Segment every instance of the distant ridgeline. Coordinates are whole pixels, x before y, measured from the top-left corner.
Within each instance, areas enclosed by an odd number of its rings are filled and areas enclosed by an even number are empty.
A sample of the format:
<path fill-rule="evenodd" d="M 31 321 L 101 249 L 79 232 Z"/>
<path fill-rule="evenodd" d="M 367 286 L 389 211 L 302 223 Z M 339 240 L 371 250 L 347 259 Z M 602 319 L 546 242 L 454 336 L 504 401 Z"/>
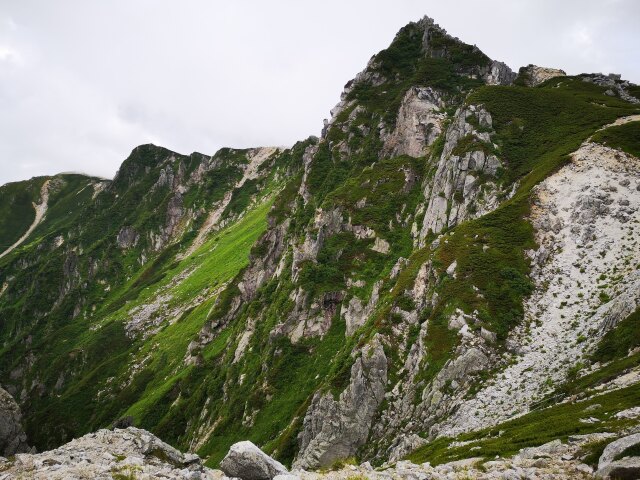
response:
<path fill-rule="evenodd" d="M 471 456 L 491 457 L 569 435 L 627 428 L 634 422 L 613 414 L 640 403 L 639 380 L 615 383 L 640 362 L 640 211 L 640 88 L 614 75 L 567 76 L 563 71 L 529 65 L 517 73 L 454 37 L 426 17 L 401 29 L 389 47 L 373 56 L 365 69 L 348 82 L 322 133 L 287 148 L 223 149 L 211 156 L 196 153 L 186 156 L 149 144 L 135 148 L 112 180 L 64 174 L 0 186 L 0 383 L 22 407 L 29 444 L 42 451 L 118 421 L 146 429 L 178 448 L 193 450 L 215 467 L 235 441 L 250 440 L 286 465 L 308 469 L 323 468 L 351 458 L 376 464 L 406 457 L 435 464 Z M 577 400 L 598 405 L 586 416 Z M 598 423 L 581 421 L 592 415 Z"/>

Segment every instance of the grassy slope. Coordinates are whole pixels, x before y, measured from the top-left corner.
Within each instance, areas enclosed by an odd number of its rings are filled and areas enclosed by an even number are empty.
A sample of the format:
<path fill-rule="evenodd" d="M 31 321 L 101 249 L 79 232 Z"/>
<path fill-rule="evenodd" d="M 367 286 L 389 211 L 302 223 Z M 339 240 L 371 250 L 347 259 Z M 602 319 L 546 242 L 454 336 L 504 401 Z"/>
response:
<path fill-rule="evenodd" d="M 187 279 L 170 290 L 174 295 L 174 301 L 182 303 L 208 290 L 216 290 L 234 277 L 248 262 L 248 256 L 252 246 L 266 228 L 266 216 L 273 202 L 266 201 L 254 209 L 249 211 L 240 221 L 216 234 L 210 239 L 191 256 L 179 264 L 174 271 L 168 273 L 168 277 L 173 277 L 180 272 L 195 267 L 195 271 Z M 138 400 L 126 410 L 125 415 L 132 415 L 142 424 L 156 425 L 149 416 L 158 416 L 157 403 L 185 373 L 182 363 L 188 344 L 201 328 L 208 313 L 215 301 L 215 294 L 208 299 L 183 315 L 178 322 L 167 326 L 142 347 L 138 353 L 139 359 L 151 354 L 151 360 L 147 364 L 147 368 L 154 372 L 154 377 Z"/>
<path fill-rule="evenodd" d="M 153 429 L 168 406 L 166 394 L 188 371 L 182 363 L 188 343 L 200 329 L 215 298 L 216 289 L 234 277 L 247 263 L 251 246 L 266 228 L 266 216 L 272 203 L 267 198 L 238 221 L 215 234 L 191 256 L 176 264 L 167 259 L 158 266 L 155 276 L 159 281 L 146 283 L 137 296 L 113 310 L 107 305 L 91 319 L 79 318 L 50 335 L 49 339 L 54 348 L 47 352 L 54 361 L 41 375 L 46 378 L 62 367 L 59 362 L 73 357 L 75 351 L 92 358 L 96 367 L 85 373 L 58 397 L 45 399 L 33 407 L 37 413 L 29 418 L 28 427 L 35 441 L 45 445 L 52 440 L 45 437 L 53 433 L 39 427 L 46 417 L 48 424 L 57 424 L 56 438 L 87 432 L 110 424 L 113 419 L 125 415 L 134 415 L 137 424 Z M 133 308 L 151 302 L 159 293 L 172 295 L 168 307 L 188 303 L 203 292 L 210 292 L 209 298 L 193 309 L 189 309 L 174 323 L 165 327 L 155 336 L 146 341 L 133 341 L 124 336 L 123 325 Z M 111 376 L 119 383 L 134 380 L 128 385 L 123 387 L 111 386 L 112 396 L 96 396 L 96 392 L 108 386 Z M 131 290 L 145 272 L 141 272 L 118 290 L 124 292 Z M 132 376 L 128 368 L 131 363 L 139 363 L 146 358 L 143 370 Z M 172 282 L 175 277 L 194 268 L 193 273 L 177 285 Z M 114 299 L 120 294 L 114 291 Z"/>
<path fill-rule="evenodd" d="M 27 229 L 31 224 L 35 217 L 35 211 L 31 203 L 38 201 L 40 190 L 45 178 L 40 178 L 27 181 L 6 184 L 0 187 L 0 253 L 12 245 Z"/>
<path fill-rule="evenodd" d="M 640 384 L 614 391 L 580 402 L 559 404 L 539 411 L 535 411 L 513 420 L 498 425 L 493 428 L 459 436 L 456 441 L 470 442 L 463 446 L 449 448 L 452 439 L 440 438 L 410 454 L 407 458 L 416 463 L 428 461 L 434 465 L 468 457 L 480 457 L 491 458 L 497 455 L 505 457 L 515 454 L 522 448 L 540 445 L 558 438 L 566 442 L 568 436 L 598 432 L 611 432 L 631 425 L 632 421 L 614 418 L 616 412 L 640 405 Z M 596 417 L 601 421 L 594 423 L 586 423 L 579 421 L 590 417 Z"/>
<path fill-rule="evenodd" d="M 40 194 L 43 183 L 49 178 L 50 180 L 48 208 L 46 214 L 46 220 L 41 223 L 27 240 L 27 244 L 65 225 L 71 225 L 91 197 L 93 189 L 89 184 L 96 179 L 87 176 L 74 174 L 61 174 L 54 177 L 39 177 L 26 181 L 6 184 L 0 187 L 0 251 L 13 244 L 27 229 L 33 222 L 36 214 L 32 204 L 40 202 Z M 16 253 L 2 259 L 2 263 L 7 263 L 9 258 L 13 258 Z"/>
<path fill-rule="evenodd" d="M 640 121 L 634 121 L 618 126 L 613 127 L 597 132 L 592 139 L 595 142 L 601 143 L 612 148 L 619 149 L 636 157 L 640 158 Z"/>

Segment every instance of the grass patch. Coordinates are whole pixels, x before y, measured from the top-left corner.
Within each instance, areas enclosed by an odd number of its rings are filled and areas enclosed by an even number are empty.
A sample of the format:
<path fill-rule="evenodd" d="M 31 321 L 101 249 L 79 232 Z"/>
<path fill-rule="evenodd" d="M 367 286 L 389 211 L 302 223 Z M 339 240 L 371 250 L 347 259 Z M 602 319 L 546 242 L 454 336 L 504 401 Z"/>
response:
<path fill-rule="evenodd" d="M 630 387 L 601 395 L 589 400 L 581 402 L 561 404 L 527 414 L 518 418 L 481 431 L 461 435 L 455 440 L 473 442 L 465 446 L 448 448 L 453 439 L 441 438 L 436 440 L 410 454 L 407 458 L 416 463 L 430 462 L 435 465 L 473 456 L 492 458 L 496 456 L 505 457 L 513 455 L 523 448 L 541 445 L 556 439 L 567 440 L 567 436 L 609 431 L 622 428 L 630 421 L 615 419 L 614 413 L 637 405 L 640 400 L 640 385 L 635 385 Z M 603 420 L 596 423 L 582 423 L 579 419 L 592 416 Z"/>
<path fill-rule="evenodd" d="M 592 136 L 592 141 L 605 145 L 609 147 L 621 150 L 640 159 L 640 121 L 635 121 L 626 123 L 622 125 L 614 126 L 597 132 Z"/>

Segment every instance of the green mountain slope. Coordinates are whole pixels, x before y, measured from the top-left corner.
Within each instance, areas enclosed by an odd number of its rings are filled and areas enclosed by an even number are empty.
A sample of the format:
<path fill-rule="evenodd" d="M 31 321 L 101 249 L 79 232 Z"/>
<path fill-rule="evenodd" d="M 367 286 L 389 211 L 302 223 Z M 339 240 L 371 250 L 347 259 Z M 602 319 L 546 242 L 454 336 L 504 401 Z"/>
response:
<path fill-rule="evenodd" d="M 549 75 L 539 82 L 526 68 L 517 74 L 425 19 L 408 25 L 347 85 L 322 134 L 285 149 L 221 150 L 211 157 L 195 153 L 187 157 L 150 144 L 135 148 L 112 181 L 65 175 L 51 178 L 49 207 L 42 222 L 19 248 L 0 260 L 0 383 L 21 402 L 31 443 L 43 450 L 105 425 L 134 423 L 180 448 L 194 450 L 215 467 L 235 441 L 249 439 L 286 464 L 306 468 L 323 468 L 352 457 L 380 462 L 404 457 L 441 462 L 470 455 L 469 447 L 448 447 L 455 438 L 473 442 L 481 456 L 513 451 L 561 436 L 629 425 L 608 418 L 637 400 L 637 383 L 596 396 L 595 387 L 630 372 L 637 360 L 638 244 L 633 238 L 639 215 L 632 203 L 640 184 L 637 153 L 639 106 L 632 94 L 636 87 L 614 77 Z M 37 202 L 43 179 L 1 187 L 0 220 L 8 244 L 33 222 L 31 202 Z M 580 423 L 583 408 L 597 402 L 608 421 L 599 427 Z M 569 399 L 580 392 L 585 395 L 556 407 L 553 398 Z M 580 192 L 573 188 L 592 174 Z M 558 428 L 542 431 L 549 420 Z M 610 125 L 627 116 L 630 123 Z"/>

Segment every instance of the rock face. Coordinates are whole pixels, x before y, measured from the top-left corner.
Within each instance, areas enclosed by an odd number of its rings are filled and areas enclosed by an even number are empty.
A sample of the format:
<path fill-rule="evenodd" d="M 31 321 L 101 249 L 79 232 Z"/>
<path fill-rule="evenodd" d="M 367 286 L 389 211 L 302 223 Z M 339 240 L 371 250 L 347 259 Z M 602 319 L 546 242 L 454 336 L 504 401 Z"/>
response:
<path fill-rule="evenodd" d="M 18 405 L 10 394 L 0 387 L 0 456 L 8 456 L 28 451 L 27 438 L 22 426 L 22 415 Z"/>
<path fill-rule="evenodd" d="M 408 155 L 414 157 L 424 156 L 428 151 L 427 147 L 431 145 L 441 133 L 446 115 L 443 110 L 445 104 L 440 93 L 435 89 L 427 87 L 412 87 L 405 95 L 398 113 L 395 130 L 386 138 L 381 154 L 386 157 L 392 157 L 402 155 Z"/>
<path fill-rule="evenodd" d="M 490 138 L 493 132 L 491 115 L 481 106 L 470 105 L 457 111 L 451 125 L 447 130 L 444 148 L 440 157 L 434 178 L 425 183 L 424 193 L 428 203 L 419 238 L 424 239 L 429 232 L 439 233 L 443 228 L 453 226 L 466 219 L 481 216 L 496 208 L 499 204 L 497 196 L 499 189 L 495 179 L 502 163 L 492 151 L 494 146 Z"/>
<path fill-rule="evenodd" d="M 122 249 L 126 249 L 136 245 L 139 239 L 139 236 L 134 228 L 130 226 L 126 226 L 121 229 L 118 234 L 116 239 L 118 247 Z"/>
<path fill-rule="evenodd" d="M 364 324 L 373 311 L 379 299 L 379 290 L 381 282 L 376 282 L 373 287 L 371 295 L 368 302 L 365 304 L 357 297 L 352 297 L 348 303 L 343 303 L 341 311 L 341 315 L 344 317 L 346 324 L 346 335 L 349 336 L 353 334 L 356 330 Z"/>
<path fill-rule="evenodd" d="M 294 463 L 294 468 L 303 469 L 310 469 L 330 466 L 338 460 L 354 456 L 359 448 L 366 442 L 373 417 L 384 397 L 387 374 L 387 360 L 382 346 L 375 337 L 372 343 L 363 349 L 361 355 L 355 362 L 351 369 L 350 383 L 336 401 L 330 392 L 324 393 L 316 393 L 304 419 L 303 430 L 299 437 L 300 451 Z"/>
<path fill-rule="evenodd" d="M 491 63 L 487 71 L 483 77 L 486 83 L 490 85 L 511 85 L 517 76 L 505 63 L 493 60 Z"/>
<path fill-rule="evenodd" d="M 608 89 L 604 93 L 609 96 L 617 96 L 628 102 L 637 104 L 640 103 L 640 99 L 630 94 L 628 89 L 631 85 L 629 81 L 622 80 L 620 75 L 612 73 L 608 75 L 599 74 L 589 75 L 584 75 L 582 78 L 583 81 L 595 84 Z"/>
<path fill-rule="evenodd" d="M 155 478 L 200 480 L 217 478 L 212 470 L 205 468 L 197 455 L 182 453 L 163 442 L 148 432 L 132 427 L 125 429 L 101 430 L 74 440 L 54 450 L 37 454 L 17 454 L 14 460 L 0 465 L 0 479 L 27 478 L 39 480 L 59 480 L 87 478 L 105 479 L 118 478 L 127 478 L 150 479 Z"/>
<path fill-rule="evenodd" d="M 270 480 L 279 475 L 284 475 L 288 473 L 287 469 L 280 463 L 276 461 L 267 455 L 250 441 L 243 441 L 232 445 L 228 453 L 221 463 L 220 467 L 226 475 L 243 480 Z"/>
<path fill-rule="evenodd" d="M 451 435 L 495 424 L 514 415 L 525 413 L 530 405 L 552 391 L 552 386 L 565 380 L 568 369 L 594 348 L 601 336 L 636 310 L 640 304 L 640 273 L 626 258 L 640 258 L 640 245 L 635 240 L 633 225 L 640 220 L 640 192 L 635 187 L 640 181 L 640 160 L 617 150 L 586 142 L 573 154 L 571 163 L 536 187 L 532 216 L 538 250 L 529 252 L 532 264 L 532 279 L 536 286 L 534 294 L 525 302 L 525 323 L 514 330 L 508 342 L 521 348 L 521 354 L 498 375 L 495 382 L 482 388 L 473 399 L 466 402 L 447 421 L 440 435 Z M 601 279 L 616 276 L 616 285 L 604 285 Z M 517 382 L 526 375 L 528 382 Z"/>
<path fill-rule="evenodd" d="M 566 72 L 560 69 L 541 67 L 531 64 L 527 66 L 519 68 L 519 76 L 523 81 L 526 86 L 534 87 L 552 78 L 562 76 L 566 76 Z"/>

